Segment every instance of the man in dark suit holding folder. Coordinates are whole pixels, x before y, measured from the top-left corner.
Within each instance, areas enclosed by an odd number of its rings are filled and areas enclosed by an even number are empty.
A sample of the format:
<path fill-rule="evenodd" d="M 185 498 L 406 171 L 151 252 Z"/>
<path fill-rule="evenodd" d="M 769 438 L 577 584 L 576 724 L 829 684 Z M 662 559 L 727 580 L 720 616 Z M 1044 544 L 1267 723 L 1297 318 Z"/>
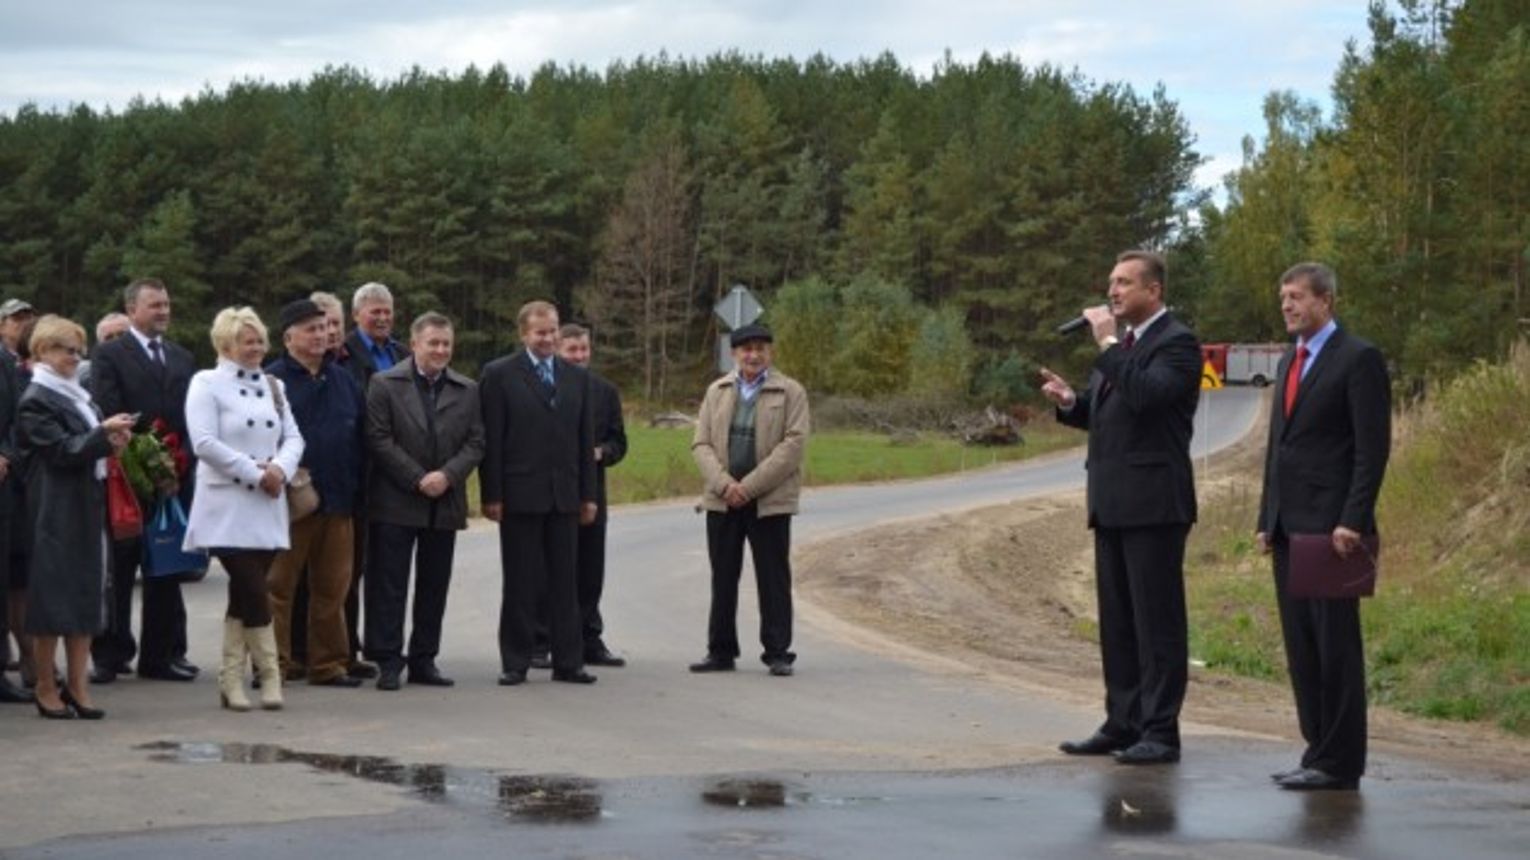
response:
<path fill-rule="evenodd" d="M 1365 676 L 1358 597 L 1300 599 L 1289 595 L 1292 535 L 1328 534 L 1337 561 L 1365 551 L 1361 538 L 1377 533 L 1375 508 L 1390 448 L 1390 393 L 1385 361 L 1375 346 L 1339 328 L 1334 318 L 1336 276 L 1327 265 L 1308 262 L 1291 267 L 1280 279 L 1281 309 L 1287 331 L 1298 339 L 1278 366 L 1276 400 L 1272 410 L 1256 539 L 1262 549 L 1273 554 L 1277 601 L 1301 731 L 1307 745 L 1298 768 L 1272 775 L 1278 785 L 1290 790 L 1355 790 L 1365 769 L 1367 736 Z"/>

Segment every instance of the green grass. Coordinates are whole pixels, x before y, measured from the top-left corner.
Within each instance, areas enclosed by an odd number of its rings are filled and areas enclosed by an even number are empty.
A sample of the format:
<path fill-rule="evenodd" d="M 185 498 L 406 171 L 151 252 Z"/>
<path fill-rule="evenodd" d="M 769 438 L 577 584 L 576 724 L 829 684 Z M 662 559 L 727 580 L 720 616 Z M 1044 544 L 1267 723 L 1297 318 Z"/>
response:
<path fill-rule="evenodd" d="M 1391 462 L 1379 506 L 1383 548 L 1377 596 L 1361 603 L 1371 701 L 1429 718 L 1490 722 L 1519 735 L 1530 735 L 1530 469 L 1530 446 L 1523 429 L 1530 425 L 1530 349 L 1520 348 L 1502 365 L 1482 365 L 1400 414 Z M 1192 654 L 1213 669 L 1279 681 L 1287 677 L 1269 559 L 1256 551 L 1251 540 L 1257 505 L 1257 478 L 1201 501 L 1202 519 L 1192 534 L 1186 563 Z"/>
<path fill-rule="evenodd" d="M 995 464 L 1019 460 L 1082 444 L 1083 435 L 1047 421 L 1026 429 L 1024 445 L 999 448 L 969 447 L 945 437 L 924 434 L 910 444 L 893 444 L 887 436 L 873 433 L 836 431 L 811 435 L 808 442 L 804 474 L 807 485 L 826 485 L 917 478 L 987 467 Z M 690 452 L 692 430 L 628 426 L 628 455 L 607 473 L 609 499 L 612 505 L 700 495 L 700 478 Z M 477 473 L 470 479 L 469 502 L 472 513 L 477 514 Z"/>

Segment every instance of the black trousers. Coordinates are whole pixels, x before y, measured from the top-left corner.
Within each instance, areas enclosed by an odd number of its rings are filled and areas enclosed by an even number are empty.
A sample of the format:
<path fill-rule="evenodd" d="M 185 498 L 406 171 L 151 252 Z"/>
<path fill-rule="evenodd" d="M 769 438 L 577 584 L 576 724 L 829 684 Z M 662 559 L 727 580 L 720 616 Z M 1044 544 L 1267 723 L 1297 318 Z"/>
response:
<path fill-rule="evenodd" d="M 132 595 L 142 556 L 142 542 L 138 539 L 112 542 L 112 562 L 109 566 L 111 602 L 105 631 L 92 640 L 92 658 L 97 665 L 112 666 L 131 661 L 136 653 L 139 671 L 163 669 L 175 658 L 185 658 L 187 651 L 187 616 L 179 582 L 174 579 L 143 577 L 140 636 L 136 644 L 132 632 Z"/>
<path fill-rule="evenodd" d="M 1150 740 L 1178 748 L 1180 744 L 1178 720 L 1188 681 L 1188 639 L 1182 563 L 1189 525 L 1166 525 L 1126 529 L 1095 528 L 1095 546 L 1099 631 L 1106 696 L 1107 719 L 1100 732 L 1123 741 Z"/>
<path fill-rule="evenodd" d="M 369 559 L 370 527 L 365 508 L 361 508 L 353 516 L 353 558 L 351 582 L 345 605 L 346 624 L 352 663 L 356 661 L 364 651 L 364 640 L 362 632 L 362 600 L 363 580 L 368 569 Z"/>
<path fill-rule="evenodd" d="M 1301 732 L 1307 744 L 1300 763 L 1343 779 L 1359 778 L 1365 771 L 1367 751 L 1367 710 L 1365 668 L 1358 599 L 1299 599 L 1287 597 L 1285 585 L 1289 571 L 1289 543 L 1286 534 L 1277 531 L 1273 543 L 1274 577 L 1282 631 Z"/>
<path fill-rule="evenodd" d="M 604 585 L 607 522 L 606 507 L 602 504 L 599 509 L 596 520 L 587 526 L 578 526 L 576 558 L 578 603 L 580 612 L 583 647 L 586 658 L 606 649 L 603 639 L 604 625 L 599 607 Z M 539 599 L 535 649 L 539 654 L 549 651 L 549 634 L 547 600 L 545 592 Z"/>
<path fill-rule="evenodd" d="M 779 661 L 794 662 L 796 656 L 791 650 L 793 615 L 791 595 L 790 544 L 791 515 L 758 516 L 756 504 L 752 503 L 746 507 L 722 512 L 708 511 L 707 516 L 708 549 L 711 568 L 711 603 L 708 632 L 708 657 L 733 659 L 741 655 L 736 622 L 739 583 L 742 571 L 744 544 L 748 542 L 753 559 L 760 615 L 760 638 L 763 648 L 762 661 L 768 663 Z"/>
<path fill-rule="evenodd" d="M 400 670 L 406 665 L 417 668 L 433 665 L 439 651 L 457 536 L 455 530 L 412 527 L 372 521 L 369 527 L 369 551 L 371 562 L 365 581 L 365 656 L 385 669 Z M 413 613 L 406 660 L 404 648 L 405 613 L 408 602 L 411 559 L 414 571 Z"/>
<path fill-rule="evenodd" d="M 522 514 L 505 513 L 500 525 L 502 572 L 502 599 L 499 627 L 499 643 L 503 671 L 527 671 L 535 645 L 539 595 L 545 592 L 552 662 L 556 671 L 578 671 L 584 664 L 576 578 L 577 515 L 572 513 Z"/>

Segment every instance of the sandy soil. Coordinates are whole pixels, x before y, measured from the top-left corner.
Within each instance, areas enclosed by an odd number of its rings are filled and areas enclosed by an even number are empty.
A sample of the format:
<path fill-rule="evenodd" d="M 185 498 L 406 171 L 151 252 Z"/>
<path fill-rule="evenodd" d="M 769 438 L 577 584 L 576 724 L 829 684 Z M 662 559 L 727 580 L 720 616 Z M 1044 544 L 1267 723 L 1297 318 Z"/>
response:
<path fill-rule="evenodd" d="M 1085 704 L 1102 700 L 1098 648 L 1093 639 L 1095 609 L 1091 539 L 1086 527 L 1082 491 L 880 527 L 809 544 L 797 552 L 797 590 L 810 613 L 843 624 L 845 635 L 919 663 L 954 661 L 988 674 L 994 680 L 1040 690 L 1057 699 Z M 1424 720 L 1373 706 L 1370 715 L 1373 750 L 1518 778 L 1530 773 L 1530 742 L 1491 726 Z M 1193 667 L 1184 715 L 1191 723 L 1299 741 L 1289 687 Z M 1199 488 L 1203 502 L 1229 483 L 1257 480 L 1264 444 L 1258 431 L 1237 447 L 1214 458 Z"/>

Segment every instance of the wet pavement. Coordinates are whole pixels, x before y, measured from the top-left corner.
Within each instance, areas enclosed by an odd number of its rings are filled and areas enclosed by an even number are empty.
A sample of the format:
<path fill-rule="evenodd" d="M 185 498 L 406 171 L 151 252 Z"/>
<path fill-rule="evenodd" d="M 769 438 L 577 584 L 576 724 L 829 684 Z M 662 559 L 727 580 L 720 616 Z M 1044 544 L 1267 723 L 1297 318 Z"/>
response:
<path fill-rule="evenodd" d="M 1524 858 L 1530 848 L 1530 787 L 1523 781 L 1446 779 L 1414 764 L 1384 759 L 1358 792 L 1297 794 L 1274 789 L 1264 774 L 1286 764 L 1284 745 L 1221 739 L 1191 751 L 1180 766 L 1129 768 L 1104 760 L 1058 760 L 1001 769 L 948 772 L 746 774 L 595 780 L 575 776 L 510 774 L 433 764 L 406 763 L 379 756 L 312 753 L 269 744 L 162 742 L 140 745 L 143 756 L 158 767 L 227 767 L 227 779 L 239 779 L 236 769 L 250 765 L 301 768 L 312 780 L 340 776 L 388 787 L 411 802 L 386 814 L 329 818 L 277 824 L 185 828 L 107 837 L 71 837 L 4 853 L 3 857 L 270 858 L 274 849 L 332 860 L 459 856 L 489 852 L 498 856 L 614 858 L 750 857 L 755 858 L 1175 857 L 1190 858 Z"/>

